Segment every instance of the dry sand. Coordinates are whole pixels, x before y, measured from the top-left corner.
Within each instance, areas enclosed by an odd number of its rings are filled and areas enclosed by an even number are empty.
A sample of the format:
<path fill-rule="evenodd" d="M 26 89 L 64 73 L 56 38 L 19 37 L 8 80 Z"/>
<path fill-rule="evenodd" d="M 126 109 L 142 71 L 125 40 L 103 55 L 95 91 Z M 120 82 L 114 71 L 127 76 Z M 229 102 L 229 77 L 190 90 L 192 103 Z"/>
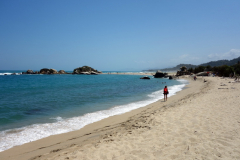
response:
<path fill-rule="evenodd" d="M 0 159 L 6 160 L 10 159 L 23 160 L 29 159 L 44 160 L 64 160 L 69 159 L 73 160 L 84 159 L 94 160 L 101 159 L 127 160 L 134 159 L 138 160 L 141 159 L 153 160 L 164 159 L 179 159 L 183 160 L 190 159 L 240 159 L 240 83 L 234 83 L 233 79 L 224 79 L 217 77 L 208 77 L 204 78 L 207 82 L 203 83 L 203 78 L 198 78 L 196 82 L 184 77 L 192 82 L 187 88 L 173 96 L 169 98 L 167 102 L 159 101 L 142 108 L 121 115 L 110 117 L 101 121 L 91 124 L 78 131 L 48 137 L 44 139 L 19 146 L 0 153 Z"/>

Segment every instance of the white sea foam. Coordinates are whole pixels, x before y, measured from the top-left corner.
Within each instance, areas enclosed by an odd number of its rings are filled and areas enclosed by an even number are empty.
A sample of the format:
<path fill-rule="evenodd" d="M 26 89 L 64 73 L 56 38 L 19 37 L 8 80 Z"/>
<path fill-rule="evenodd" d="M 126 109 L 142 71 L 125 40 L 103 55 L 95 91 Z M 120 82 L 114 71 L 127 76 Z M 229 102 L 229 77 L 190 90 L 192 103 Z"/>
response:
<path fill-rule="evenodd" d="M 15 73 L 11 73 L 5 72 L 7 73 L 0 73 L 0 77 L 2 75 L 14 75 L 12 74 L 17 75 L 21 75 L 23 73 L 17 73 L 13 74 Z"/>
<path fill-rule="evenodd" d="M 0 75 L 11 75 L 13 73 L 0 73 Z"/>
<path fill-rule="evenodd" d="M 53 135 L 64 133 L 80 129 L 87 125 L 101 120 L 108 117 L 125 113 L 135 109 L 143 107 L 156 101 L 163 98 L 163 90 L 159 90 L 148 95 L 149 98 L 147 100 L 141 101 L 136 102 L 124 105 L 112 107 L 112 108 L 108 110 L 104 110 L 86 114 L 82 116 L 65 119 L 61 117 L 50 118 L 56 120 L 54 123 L 36 124 L 18 129 L 2 131 L 0 133 L 0 152 L 6 150 L 15 146 L 19 145 L 47 137 Z M 188 82 L 184 80 L 178 80 L 183 84 L 168 87 L 169 92 L 169 96 L 175 95 L 179 91 L 183 89 Z"/>
<path fill-rule="evenodd" d="M 57 121 L 62 121 L 64 119 L 61 117 L 52 117 L 54 118 L 49 118 Z"/>

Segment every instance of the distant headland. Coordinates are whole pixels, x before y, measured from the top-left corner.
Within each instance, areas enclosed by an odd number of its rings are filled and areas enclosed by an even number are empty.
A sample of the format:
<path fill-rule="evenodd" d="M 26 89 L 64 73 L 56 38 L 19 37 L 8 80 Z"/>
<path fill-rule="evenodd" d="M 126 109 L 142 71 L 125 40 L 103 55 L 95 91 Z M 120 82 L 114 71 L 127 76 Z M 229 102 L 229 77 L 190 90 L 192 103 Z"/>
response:
<path fill-rule="evenodd" d="M 231 66 L 236 64 L 240 61 L 240 57 L 230 60 L 224 60 L 212 61 L 205 63 L 199 64 L 201 65 L 185 64 L 180 64 L 174 67 L 170 68 L 157 69 L 153 69 L 143 70 L 144 71 L 155 71 L 160 70 L 165 72 L 172 71 L 178 71 L 180 67 L 181 68 L 183 66 L 185 66 L 187 68 L 196 68 L 200 66 L 207 66 L 216 67 L 226 65 Z"/>

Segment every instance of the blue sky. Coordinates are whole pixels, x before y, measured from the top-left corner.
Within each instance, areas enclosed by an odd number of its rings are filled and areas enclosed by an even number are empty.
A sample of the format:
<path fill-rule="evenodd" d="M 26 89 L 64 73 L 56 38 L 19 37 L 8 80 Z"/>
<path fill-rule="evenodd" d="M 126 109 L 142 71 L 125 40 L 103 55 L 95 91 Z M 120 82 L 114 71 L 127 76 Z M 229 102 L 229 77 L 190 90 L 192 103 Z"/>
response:
<path fill-rule="evenodd" d="M 69 70 L 85 65 L 104 71 L 127 71 L 173 67 L 181 63 L 193 64 L 197 65 L 203 63 L 223 59 L 232 59 L 240 56 L 240 0 L 226 0 L 148 0 L 44 0 L 0 0 L 0 70 L 12 70 L 16 69 L 23 70 L 28 69 L 39 70 L 42 68 L 49 68 Z"/>

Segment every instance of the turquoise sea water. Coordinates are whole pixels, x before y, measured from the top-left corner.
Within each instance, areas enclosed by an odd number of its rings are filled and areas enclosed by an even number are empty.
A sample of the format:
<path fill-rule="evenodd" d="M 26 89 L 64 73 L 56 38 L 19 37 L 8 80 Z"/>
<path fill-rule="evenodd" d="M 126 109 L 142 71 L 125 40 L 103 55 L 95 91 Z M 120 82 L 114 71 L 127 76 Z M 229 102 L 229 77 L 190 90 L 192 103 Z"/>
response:
<path fill-rule="evenodd" d="M 143 107 L 158 100 L 163 98 L 162 90 L 166 84 L 169 88 L 170 96 L 181 90 L 189 82 L 182 80 L 155 79 L 151 76 L 151 80 L 141 80 L 139 75 L 116 75 L 112 74 L 90 75 L 10 75 L 7 73 L 20 73 L 20 71 L 0 71 L 0 151 L 6 150 L 14 146 L 18 145 L 46 137 L 52 135 L 73 131 L 81 128 L 88 124 L 95 122 L 113 115 L 121 114 L 137 108 Z"/>

